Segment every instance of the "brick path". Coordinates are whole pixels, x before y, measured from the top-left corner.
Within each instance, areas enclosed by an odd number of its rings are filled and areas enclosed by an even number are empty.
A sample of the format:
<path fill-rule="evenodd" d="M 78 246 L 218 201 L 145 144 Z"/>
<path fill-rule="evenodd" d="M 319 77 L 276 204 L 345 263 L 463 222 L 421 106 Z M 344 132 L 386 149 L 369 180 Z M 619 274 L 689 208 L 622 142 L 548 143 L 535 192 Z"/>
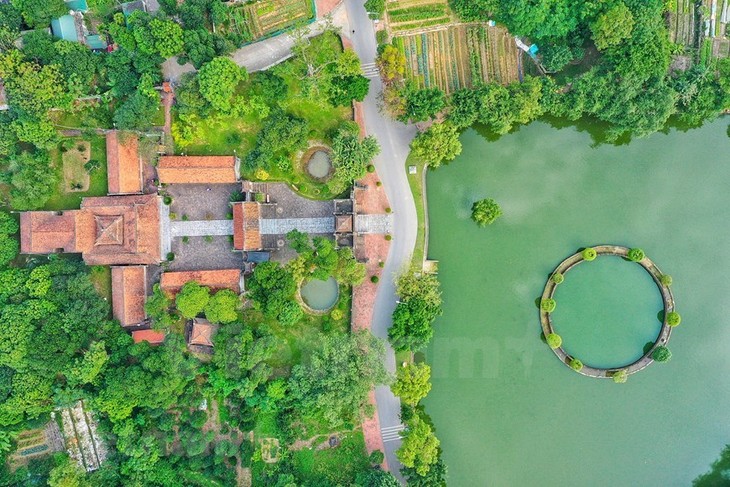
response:
<path fill-rule="evenodd" d="M 234 231 L 233 224 L 233 220 L 207 220 L 203 221 L 170 221 L 170 233 L 172 237 L 191 236 L 233 235 Z"/>

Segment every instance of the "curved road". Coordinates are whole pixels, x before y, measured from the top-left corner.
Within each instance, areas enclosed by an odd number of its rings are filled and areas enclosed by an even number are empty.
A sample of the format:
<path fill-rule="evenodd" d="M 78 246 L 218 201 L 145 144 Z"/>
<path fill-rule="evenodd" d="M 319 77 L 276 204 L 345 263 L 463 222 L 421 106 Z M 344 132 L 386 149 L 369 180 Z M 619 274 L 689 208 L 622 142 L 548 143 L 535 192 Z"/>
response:
<path fill-rule="evenodd" d="M 381 152 L 374 163 L 393 210 L 394 219 L 392 243 L 383 273 L 386 278 L 381 281 L 376 296 L 371 330 L 374 335 L 387 341 L 386 368 L 391 372 L 395 372 L 395 355 L 387 340 L 387 332 L 392 323 L 392 314 L 397 300 L 393 277 L 410 264 L 417 233 L 417 218 L 416 209 L 405 170 L 405 162 L 410 150 L 409 145 L 416 133 L 415 127 L 402 124 L 382 115 L 378 107 L 382 84 L 380 78 L 371 78 L 369 93 L 363 104 L 367 133 L 376 137 L 381 147 Z M 372 22 L 367 15 L 362 0 L 344 0 L 351 28 L 348 35 L 363 65 L 374 63 L 377 53 L 377 46 Z M 389 386 L 378 386 L 375 391 L 377 407 L 381 429 L 391 430 L 400 425 L 400 400 L 391 393 Z M 394 454 L 400 445 L 400 440 L 385 442 L 385 453 L 391 472 L 400 479 L 400 464 Z"/>

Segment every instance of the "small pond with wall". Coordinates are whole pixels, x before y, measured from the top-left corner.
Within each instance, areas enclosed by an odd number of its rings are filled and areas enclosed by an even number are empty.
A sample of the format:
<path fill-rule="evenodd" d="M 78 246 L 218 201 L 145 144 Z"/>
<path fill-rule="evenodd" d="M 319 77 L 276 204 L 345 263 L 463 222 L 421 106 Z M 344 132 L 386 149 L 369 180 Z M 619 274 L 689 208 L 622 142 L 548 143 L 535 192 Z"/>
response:
<path fill-rule="evenodd" d="M 621 146 L 595 145 L 588 133 L 571 126 L 559 129 L 537 122 L 491 142 L 470 129 L 461 136 L 464 151 L 455 161 L 428 174 L 430 233 L 429 258 L 438 260 L 445 312 L 434 323 L 435 336 L 425 355 L 432 368 L 432 389 L 424 404 L 434 423 L 449 471 L 449 486 L 687 486 L 710 466 L 730 439 L 730 422 L 725 405 L 730 403 L 730 322 L 727 297 L 730 293 L 730 254 L 724 250 L 730 240 L 727 210 L 730 206 L 730 140 L 727 135 L 728 116 L 696 130 L 662 132 Z M 682 320 L 669 345 L 673 356 L 668 363 L 655 364 L 621 384 L 580 376 L 561 364 L 543 341 L 535 302 L 556 263 L 583 246 L 600 242 L 641 247 L 674 281 L 672 288 Z M 642 341 L 653 335 L 660 301 L 644 272 L 622 261 L 585 263 L 568 275 L 557 295 L 555 322 L 566 345 L 607 364 L 620 353 L 629 359 L 641 352 Z M 502 207 L 504 215 L 488 228 L 479 228 L 469 219 L 472 202 L 485 197 L 494 198 Z M 601 336 L 590 337 L 597 325 L 613 323 L 633 341 L 608 345 L 610 355 L 602 356 L 595 340 L 613 340 L 610 328 L 599 329 Z M 611 291 L 612 303 L 581 294 L 595 285 Z M 646 323 L 643 338 L 632 327 Z"/>
<path fill-rule="evenodd" d="M 306 164 L 307 173 L 312 177 L 318 180 L 325 180 L 331 175 L 333 168 L 329 151 L 323 147 L 316 148 L 313 148 L 305 154 L 305 158 L 308 157 Z"/>
<path fill-rule="evenodd" d="M 339 287 L 337 282 L 332 276 L 325 280 L 311 279 L 307 281 L 303 281 L 300 288 L 300 295 L 304 304 L 316 312 L 325 312 L 332 308 L 337 302 L 339 295 Z"/>

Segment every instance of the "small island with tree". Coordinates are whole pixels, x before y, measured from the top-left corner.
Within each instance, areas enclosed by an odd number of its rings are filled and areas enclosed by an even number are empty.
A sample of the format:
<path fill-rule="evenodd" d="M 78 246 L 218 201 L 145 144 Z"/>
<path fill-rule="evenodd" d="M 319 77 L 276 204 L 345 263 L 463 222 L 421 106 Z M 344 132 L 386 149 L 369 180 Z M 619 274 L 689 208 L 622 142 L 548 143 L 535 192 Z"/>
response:
<path fill-rule="evenodd" d="M 496 201 L 490 198 L 486 198 L 476 201 L 472 206 L 472 212 L 471 217 L 481 228 L 491 224 L 502 215 L 502 209 Z"/>

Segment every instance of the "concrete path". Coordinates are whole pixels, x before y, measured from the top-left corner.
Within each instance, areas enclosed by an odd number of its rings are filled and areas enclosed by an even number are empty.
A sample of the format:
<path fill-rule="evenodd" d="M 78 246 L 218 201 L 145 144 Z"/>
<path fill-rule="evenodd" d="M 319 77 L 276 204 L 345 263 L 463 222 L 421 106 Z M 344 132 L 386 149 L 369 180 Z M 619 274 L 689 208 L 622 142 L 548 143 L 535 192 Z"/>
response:
<path fill-rule="evenodd" d="M 310 234 L 330 234 L 335 232 L 335 221 L 334 217 L 322 217 L 320 218 L 294 218 L 272 219 L 261 219 L 259 226 L 259 230 L 262 235 L 283 235 L 294 229 Z"/>
<path fill-rule="evenodd" d="M 233 235 L 233 220 L 206 220 L 202 221 L 170 221 L 170 233 L 171 237 L 178 237 L 187 236 L 191 237 L 198 236 L 208 236 Z"/>
<path fill-rule="evenodd" d="M 356 215 L 355 224 L 355 230 L 357 233 L 368 234 L 390 234 L 393 230 L 393 214 L 369 214 L 367 215 Z"/>
<path fill-rule="evenodd" d="M 372 327 L 373 334 L 387 340 L 387 331 L 392 323 L 392 314 L 397 300 L 393 278 L 409 265 L 416 240 L 417 218 L 415 205 L 405 171 L 405 161 L 409 153 L 409 145 L 416 132 L 415 127 L 396 122 L 381 114 L 378 107 L 378 98 L 383 87 L 379 77 L 371 77 L 369 94 L 362 104 L 368 133 L 376 137 L 381 147 L 381 152 L 374 162 L 393 211 L 393 239 L 375 300 Z M 367 17 L 362 0 L 344 0 L 351 28 L 344 33 L 349 34 L 355 50 L 366 69 L 366 73 L 372 76 L 371 65 L 376 59 L 377 47 L 372 21 Z M 387 432 L 400 425 L 400 400 L 391 393 L 389 386 L 378 386 L 376 390 L 376 400 L 381 429 Z M 401 446 L 400 438 L 395 438 L 385 443 L 385 454 L 391 472 L 402 480 L 399 472 L 401 465 L 394 453 Z M 386 369 L 395 372 L 395 353 L 386 342 Z"/>

